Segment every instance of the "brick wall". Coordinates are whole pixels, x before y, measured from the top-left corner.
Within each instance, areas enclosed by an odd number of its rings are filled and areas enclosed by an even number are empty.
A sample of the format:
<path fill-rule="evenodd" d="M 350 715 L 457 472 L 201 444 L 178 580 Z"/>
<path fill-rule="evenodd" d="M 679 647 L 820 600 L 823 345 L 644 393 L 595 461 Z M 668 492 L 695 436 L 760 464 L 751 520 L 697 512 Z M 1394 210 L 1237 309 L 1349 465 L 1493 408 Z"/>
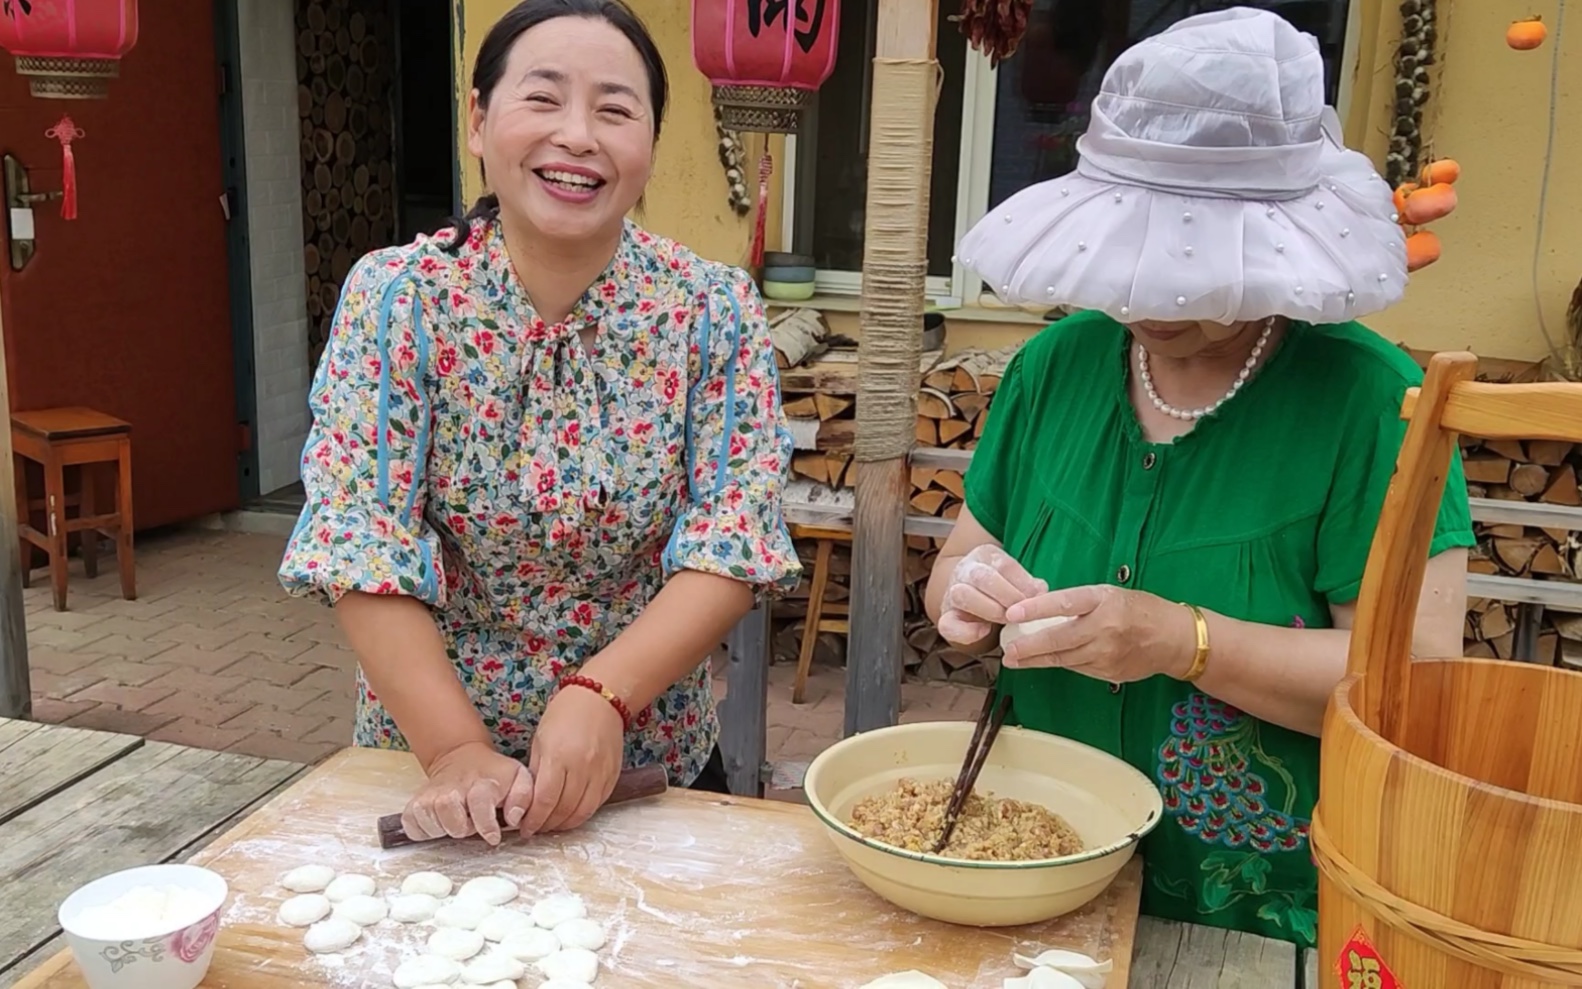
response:
<path fill-rule="evenodd" d="M 309 425 L 306 397 L 310 378 L 308 327 L 301 221 L 300 155 L 293 0 L 238 0 L 249 231 L 250 235 L 256 407 L 254 442 L 258 449 L 260 492 L 268 493 L 298 481 L 298 463 Z"/>

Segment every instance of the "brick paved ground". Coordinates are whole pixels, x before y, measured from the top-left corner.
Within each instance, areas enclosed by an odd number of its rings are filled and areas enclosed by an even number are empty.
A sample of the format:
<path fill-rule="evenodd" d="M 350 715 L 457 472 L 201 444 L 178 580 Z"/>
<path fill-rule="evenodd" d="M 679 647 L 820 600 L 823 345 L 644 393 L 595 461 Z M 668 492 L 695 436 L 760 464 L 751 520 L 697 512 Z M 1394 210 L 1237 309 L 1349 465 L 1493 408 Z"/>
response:
<path fill-rule="evenodd" d="M 35 719 L 127 733 L 189 745 L 312 762 L 350 743 L 354 662 L 327 607 L 286 597 L 274 578 L 284 541 L 282 537 L 191 529 L 140 536 L 137 552 L 138 600 L 120 600 L 113 561 L 101 565 L 100 577 L 89 581 L 73 559 L 68 612 L 56 613 L 50 605 L 46 571 L 34 571 L 34 586 L 25 593 Z M 772 760 L 808 760 L 841 736 L 843 670 L 816 667 L 805 705 L 793 706 L 789 700 L 792 667 L 778 665 L 772 670 L 768 745 Z M 903 697 L 903 721 L 974 718 L 982 693 L 946 685 L 907 684 Z"/>

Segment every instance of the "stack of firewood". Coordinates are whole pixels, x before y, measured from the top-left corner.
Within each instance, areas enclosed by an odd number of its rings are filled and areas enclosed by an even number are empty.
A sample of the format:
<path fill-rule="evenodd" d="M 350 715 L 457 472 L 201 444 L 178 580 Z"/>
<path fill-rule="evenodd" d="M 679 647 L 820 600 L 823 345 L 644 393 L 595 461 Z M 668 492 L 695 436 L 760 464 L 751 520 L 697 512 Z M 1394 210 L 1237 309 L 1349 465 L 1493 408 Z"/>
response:
<path fill-rule="evenodd" d="M 1462 445 L 1469 496 L 1571 507 L 1582 506 L 1577 472 L 1582 468 L 1582 448 L 1556 441 L 1483 440 L 1463 436 Z M 1477 523 L 1478 545 L 1471 551 L 1468 569 L 1473 573 L 1566 581 L 1575 581 L 1582 572 L 1582 538 L 1567 530 L 1514 525 Z M 1485 599 L 1470 599 L 1464 634 L 1466 656 L 1510 658 L 1514 653 L 1518 605 Z M 1537 662 L 1552 663 L 1558 658 L 1571 665 L 1582 665 L 1582 616 L 1546 610 L 1538 639 Z"/>

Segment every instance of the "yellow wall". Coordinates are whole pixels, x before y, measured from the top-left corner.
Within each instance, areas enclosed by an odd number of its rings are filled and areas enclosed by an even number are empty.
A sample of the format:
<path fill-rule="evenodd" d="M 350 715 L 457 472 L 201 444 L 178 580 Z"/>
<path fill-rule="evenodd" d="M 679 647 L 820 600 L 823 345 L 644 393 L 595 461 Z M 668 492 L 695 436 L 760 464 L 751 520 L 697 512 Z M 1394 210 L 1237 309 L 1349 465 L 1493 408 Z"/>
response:
<path fill-rule="evenodd" d="M 1549 108 L 1550 70 L 1555 38 L 1537 51 L 1515 52 L 1503 45 L 1504 30 L 1512 19 L 1536 13 L 1553 26 L 1559 0 L 1440 0 L 1439 75 L 1424 127 L 1435 157 L 1455 157 L 1463 167 L 1458 211 L 1435 225 L 1444 242 L 1445 257 L 1413 277 L 1404 303 L 1367 321 L 1386 336 L 1420 350 L 1469 349 L 1491 358 L 1536 359 L 1547 353 L 1535 310 L 1532 269 Z M 691 65 L 688 0 L 630 0 L 655 34 L 672 75 L 672 102 L 642 223 L 713 258 L 742 264 L 750 247 L 751 223 L 728 209 L 723 171 L 718 163 L 708 84 Z M 1561 338 L 1565 305 L 1582 274 L 1582 129 L 1582 11 L 1574 11 L 1560 61 L 1556 133 L 1539 270 L 1539 292 L 1550 334 Z M 1398 5 L 1392 0 L 1359 0 L 1359 67 L 1347 121 L 1348 139 L 1382 164 L 1394 87 L 1390 56 L 1399 35 Z M 469 73 L 477 43 L 512 0 L 454 0 L 462 30 L 462 62 Z M 950 345 L 996 346 L 1037 329 L 1035 325 L 950 319 Z M 480 191 L 476 168 L 464 151 L 464 194 L 469 200 Z M 856 336 L 856 316 L 847 313 L 831 313 L 832 328 Z M 769 246 L 778 246 L 779 216 L 773 208 L 769 220 Z M 772 143 L 779 163 L 782 141 Z M 757 146 L 748 166 L 755 169 Z"/>
<path fill-rule="evenodd" d="M 727 203 L 728 188 L 719 158 L 708 82 L 692 65 L 689 29 L 690 3 L 685 0 L 629 0 L 647 24 L 665 58 L 671 81 L 671 101 L 667 111 L 654 174 L 646 193 L 647 210 L 634 213 L 634 219 L 653 232 L 675 238 L 708 258 L 743 265 L 749 256 L 752 234 L 751 217 L 739 218 Z M 462 111 L 458 115 L 463 200 L 469 203 L 483 191 L 475 161 L 466 150 L 466 99 L 472 66 L 479 45 L 494 22 L 513 5 L 514 0 L 454 0 L 460 49 L 458 89 Z M 756 163 L 763 147 L 761 134 L 749 140 L 749 188 L 756 198 Z M 771 248 L 777 243 L 778 211 L 769 215 Z M 771 148 L 783 153 L 783 141 L 775 139 Z"/>

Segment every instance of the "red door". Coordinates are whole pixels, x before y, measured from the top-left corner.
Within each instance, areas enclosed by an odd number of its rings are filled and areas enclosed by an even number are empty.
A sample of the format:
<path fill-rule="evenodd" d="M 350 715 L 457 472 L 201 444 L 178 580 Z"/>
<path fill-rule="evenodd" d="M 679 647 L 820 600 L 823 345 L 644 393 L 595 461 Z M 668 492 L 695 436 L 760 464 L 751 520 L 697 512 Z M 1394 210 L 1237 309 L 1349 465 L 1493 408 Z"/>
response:
<path fill-rule="evenodd" d="M 78 219 L 63 221 L 56 201 L 34 207 L 37 252 L 22 272 L 11 270 L 8 245 L 0 242 L 0 292 L 11 403 L 15 410 L 83 404 L 125 419 L 133 425 L 134 510 L 138 529 L 158 526 L 236 507 L 238 501 L 237 428 L 222 174 L 213 0 L 146 0 L 141 4 L 139 41 L 123 62 L 107 101 L 48 100 L 31 97 L 9 54 L 0 51 L 0 152 L 12 152 L 28 169 L 33 192 L 61 189 L 61 147 L 44 133 L 66 112 L 86 135 L 74 143 L 78 181 Z"/>

